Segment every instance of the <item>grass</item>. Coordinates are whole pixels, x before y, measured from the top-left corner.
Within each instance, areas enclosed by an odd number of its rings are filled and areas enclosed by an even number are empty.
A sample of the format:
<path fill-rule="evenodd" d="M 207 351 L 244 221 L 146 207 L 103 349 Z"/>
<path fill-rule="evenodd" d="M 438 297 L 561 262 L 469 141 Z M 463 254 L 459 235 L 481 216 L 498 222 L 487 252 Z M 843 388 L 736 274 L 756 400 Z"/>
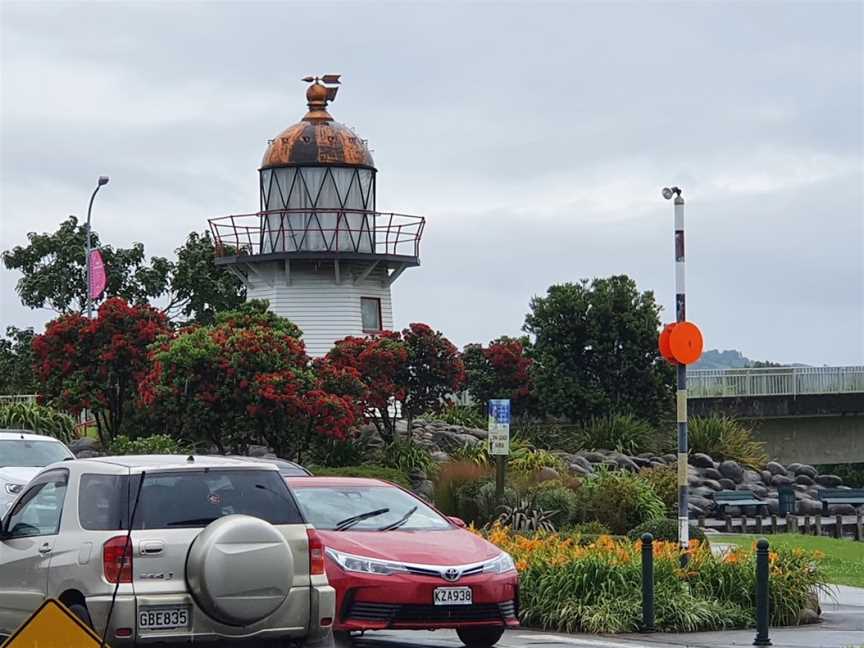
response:
<path fill-rule="evenodd" d="M 864 542 L 855 542 L 851 540 L 790 534 L 764 535 L 772 547 L 797 548 L 812 551 L 821 551 L 825 556 L 821 564 L 828 582 L 851 586 L 864 587 Z M 736 534 L 713 534 L 708 537 L 712 542 L 734 544 L 749 548 L 761 536 Z"/>

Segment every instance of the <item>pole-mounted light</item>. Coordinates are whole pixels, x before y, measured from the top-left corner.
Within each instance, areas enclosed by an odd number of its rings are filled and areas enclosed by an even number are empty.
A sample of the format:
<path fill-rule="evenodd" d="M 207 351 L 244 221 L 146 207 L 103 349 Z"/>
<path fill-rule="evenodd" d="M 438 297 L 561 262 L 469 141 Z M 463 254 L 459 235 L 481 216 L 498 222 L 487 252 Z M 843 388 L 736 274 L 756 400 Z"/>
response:
<path fill-rule="evenodd" d="M 98 177 L 97 184 L 91 196 L 87 213 L 87 219 L 85 229 L 85 256 L 86 278 L 86 310 L 88 319 L 92 318 L 92 312 L 93 306 L 90 285 L 91 287 L 91 254 L 92 250 L 91 233 L 91 215 L 93 203 L 96 195 L 101 187 L 109 183 L 110 177 L 102 175 Z"/>

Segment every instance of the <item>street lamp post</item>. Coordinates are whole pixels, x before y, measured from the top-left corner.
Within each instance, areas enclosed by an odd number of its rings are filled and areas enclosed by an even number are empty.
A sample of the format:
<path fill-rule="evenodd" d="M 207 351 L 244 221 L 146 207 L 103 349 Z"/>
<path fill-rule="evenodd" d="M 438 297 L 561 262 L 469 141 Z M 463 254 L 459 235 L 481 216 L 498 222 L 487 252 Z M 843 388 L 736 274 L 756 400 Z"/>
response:
<path fill-rule="evenodd" d="M 93 203 L 96 195 L 101 187 L 109 182 L 109 176 L 99 176 L 96 187 L 91 196 L 87 213 L 87 219 L 85 229 L 85 255 L 86 277 L 86 310 L 88 319 L 92 318 L 93 302 L 91 292 L 91 253 L 92 249 L 91 230 L 91 215 Z"/>

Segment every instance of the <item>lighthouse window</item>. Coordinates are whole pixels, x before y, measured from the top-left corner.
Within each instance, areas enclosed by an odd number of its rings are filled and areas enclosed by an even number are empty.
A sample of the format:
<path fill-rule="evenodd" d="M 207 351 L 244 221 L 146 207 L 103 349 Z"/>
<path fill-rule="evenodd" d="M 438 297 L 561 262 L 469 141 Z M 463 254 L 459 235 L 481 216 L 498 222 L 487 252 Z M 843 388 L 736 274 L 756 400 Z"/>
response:
<path fill-rule="evenodd" d="M 376 298 L 361 297 L 361 307 L 362 327 L 364 332 L 371 333 L 382 331 L 381 320 L 381 300 Z"/>

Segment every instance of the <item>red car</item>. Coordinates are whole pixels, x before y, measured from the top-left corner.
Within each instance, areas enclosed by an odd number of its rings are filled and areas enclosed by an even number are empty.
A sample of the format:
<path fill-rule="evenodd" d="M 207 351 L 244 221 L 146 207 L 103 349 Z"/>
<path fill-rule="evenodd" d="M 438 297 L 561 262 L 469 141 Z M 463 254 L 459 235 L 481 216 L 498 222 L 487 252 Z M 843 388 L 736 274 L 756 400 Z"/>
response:
<path fill-rule="evenodd" d="M 409 492 L 393 484 L 373 479 L 326 477 L 286 478 L 308 522 L 315 526 L 326 547 L 326 573 L 337 594 L 335 629 L 343 639 L 351 632 L 389 629 L 455 629 L 463 643 L 472 648 L 489 648 L 499 640 L 506 627 L 518 626 L 518 577 L 512 557 L 465 528 L 461 520 L 446 517 Z"/>

